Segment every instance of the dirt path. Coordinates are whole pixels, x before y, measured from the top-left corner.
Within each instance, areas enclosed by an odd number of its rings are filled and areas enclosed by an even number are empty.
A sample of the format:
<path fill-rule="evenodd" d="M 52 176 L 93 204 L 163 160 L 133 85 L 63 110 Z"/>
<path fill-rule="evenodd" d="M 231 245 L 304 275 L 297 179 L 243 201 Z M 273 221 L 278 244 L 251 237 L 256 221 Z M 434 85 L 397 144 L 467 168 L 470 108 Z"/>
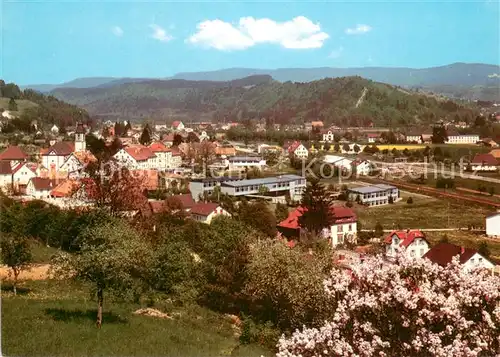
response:
<path fill-rule="evenodd" d="M 31 266 L 29 270 L 28 269 L 21 272 L 18 278 L 20 280 L 44 280 L 49 278 L 48 272 L 50 265 L 48 264 L 36 264 Z M 12 278 L 8 275 L 11 271 L 8 267 L 4 266 L 0 266 L 0 279 L 5 281 Z"/>

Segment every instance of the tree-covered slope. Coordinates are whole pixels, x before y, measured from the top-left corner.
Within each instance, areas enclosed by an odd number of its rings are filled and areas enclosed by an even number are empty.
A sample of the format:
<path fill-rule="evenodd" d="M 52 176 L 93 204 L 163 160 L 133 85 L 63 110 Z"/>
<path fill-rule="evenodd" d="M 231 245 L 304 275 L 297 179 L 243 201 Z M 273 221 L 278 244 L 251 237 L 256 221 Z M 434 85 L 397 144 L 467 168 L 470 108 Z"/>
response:
<path fill-rule="evenodd" d="M 238 80 L 226 82 L 173 80 L 159 80 L 124 84 L 108 88 L 60 89 L 53 91 L 53 95 L 63 100 L 86 108 L 90 113 L 102 116 L 117 116 L 131 119 L 145 117 L 167 119 L 176 116 L 186 116 L 192 119 L 237 120 L 264 118 L 279 123 L 299 123 L 312 120 L 322 120 L 328 123 L 341 125 L 345 124 L 360 125 L 373 121 L 375 125 L 400 125 L 432 122 L 439 118 L 450 117 L 473 118 L 475 111 L 462 104 L 416 92 L 412 92 L 393 86 L 357 77 L 330 78 L 306 83 L 278 82 L 267 76 L 253 76 Z"/>

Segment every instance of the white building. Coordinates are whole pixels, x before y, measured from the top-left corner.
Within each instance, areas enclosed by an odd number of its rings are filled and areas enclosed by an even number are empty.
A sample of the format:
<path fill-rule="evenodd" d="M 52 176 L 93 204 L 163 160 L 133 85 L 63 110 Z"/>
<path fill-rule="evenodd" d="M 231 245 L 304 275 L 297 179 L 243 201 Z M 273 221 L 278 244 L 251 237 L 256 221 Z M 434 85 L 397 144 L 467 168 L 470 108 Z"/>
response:
<path fill-rule="evenodd" d="M 394 203 L 400 199 L 399 194 L 399 189 L 394 186 L 383 184 L 378 184 L 376 185 L 367 186 L 352 188 L 348 188 L 348 196 L 349 200 L 353 201 L 357 201 L 359 199 L 360 203 L 370 206 L 384 205 L 389 203 L 389 197 L 392 197 Z"/>
<path fill-rule="evenodd" d="M 422 138 L 421 134 L 411 133 L 413 134 L 409 134 L 405 135 L 405 141 L 408 143 L 414 143 L 421 144 L 422 142 Z"/>
<path fill-rule="evenodd" d="M 295 156 L 297 158 L 301 159 L 305 159 L 307 158 L 309 153 L 307 148 L 301 143 L 297 141 L 293 143 L 288 147 L 288 153 Z"/>
<path fill-rule="evenodd" d="M 486 232 L 487 236 L 494 237 L 500 237 L 500 212 L 496 212 L 486 217 Z"/>
<path fill-rule="evenodd" d="M 185 125 L 180 121 L 174 121 L 172 124 L 172 129 L 178 131 L 186 130 L 185 129 Z"/>
<path fill-rule="evenodd" d="M 13 170 L 12 179 L 14 187 L 18 188 L 27 186 L 27 185 L 31 178 L 37 177 L 36 164 L 28 163 L 19 163 Z"/>
<path fill-rule="evenodd" d="M 275 177 L 270 177 L 254 179 L 223 181 L 220 184 L 221 188 L 221 192 L 230 196 L 238 196 L 259 195 L 264 191 L 276 196 L 288 194 L 292 200 L 300 200 L 302 194 L 306 187 L 306 180 L 304 177 L 295 175 L 283 175 Z"/>
<path fill-rule="evenodd" d="M 82 152 L 86 151 L 86 142 L 85 137 L 86 131 L 82 123 L 78 123 L 75 132 L 75 147 L 74 151 L 77 152 Z"/>
<path fill-rule="evenodd" d="M 475 269 L 493 269 L 495 265 L 490 261 L 477 252 L 477 250 L 463 247 L 448 243 L 439 243 L 428 251 L 424 256 L 424 257 L 441 266 L 445 266 L 450 263 L 455 256 L 459 256 L 459 261 L 465 270 L 469 271 Z"/>
<path fill-rule="evenodd" d="M 340 245 L 348 242 L 352 243 L 356 243 L 357 239 L 357 217 L 353 210 L 349 208 L 341 206 L 331 206 L 330 208 L 332 215 L 334 218 L 329 228 L 325 228 L 322 233 L 323 237 L 330 239 L 332 246 Z M 299 237 L 302 228 L 299 223 L 299 219 L 305 211 L 304 207 L 300 207 L 289 213 L 288 217 L 277 225 L 278 230 L 284 235 L 290 237 L 290 236 Z"/>
<path fill-rule="evenodd" d="M 479 135 L 475 134 L 460 134 L 454 131 L 452 132 L 448 132 L 447 134 L 448 138 L 446 142 L 446 143 L 451 144 L 475 144 L 480 141 L 480 139 Z"/>
<path fill-rule="evenodd" d="M 213 219 L 220 216 L 226 216 L 230 217 L 231 215 L 218 204 L 210 202 L 207 203 L 203 202 L 199 202 L 192 206 L 190 212 L 191 218 L 199 222 L 210 224 Z"/>
<path fill-rule="evenodd" d="M 406 231 L 393 231 L 386 237 L 384 241 L 386 245 L 386 256 L 389 258 L 394 258 L 397 254 L 397 253 L 401 248 L 405 248 L 405 254 L 411 257 L 418 258 L 422 258 L 429 250 L 429 243 L 426 239 L 424 234 L 419 230 L 408 230 Z"/>
<path fill-rule="evenodd" d="M 327 142 L 329 143 L 334 142 L 334 133 L 332 131 L 328 131 L 325 133 L 323 133 L 323 141 Z"/>
<path fill-rule="evenodd" d="M 41 155 L 42 161 L 42 165 L 49 170 L 49 175 L 54 178 L 70 155 L 74 152 L 75 144 L 71 142 L 57 142 L 47 149 L 42 149 Z"/>
<path fill-rule="evenodd" d="M 331 155 L 325 155 L 324 158 L 324 162 L 332 165 L 340 169 L 347 170 L 351 170 L 351 166 L 353 162 L 353 160 L 341 156 Z"/>
<path fill-rule="evenodd" d="M 156 169 L 163 171 L 168 169 L 178 167 L 172 165 L 172 151 L 168 148 L 161 142 L 154 142 L 149 146 L 152 151 L 156 156 L 157 160 L 157 165 Z"/>
<path fill-rule="evenodd" d="M 58 126 L 54 124 L 51 129 L 51 131 L 54 135 L 58 135 L 59 134 L 59 130 Z"/>
<path fill-rule="evenodd" d="M 241 170 L 247 168 L 256 168 L 262 170 L 266 164 L 266 160 L 259 157 L 245 156 L 235 156 L 229 158 L 225 160 L 225 166 L 228 166 L 230 171 L 234 171 Z"/>
<path fill-rule="evenodd" d="M 57 180 L 53 180 L 48 178 L 34 177 L 28 183 L 26 190 L 26 194 L 35 198 L 36 199 L 41 199 L 50 198 L 51 192 L 58 184 Z"/>

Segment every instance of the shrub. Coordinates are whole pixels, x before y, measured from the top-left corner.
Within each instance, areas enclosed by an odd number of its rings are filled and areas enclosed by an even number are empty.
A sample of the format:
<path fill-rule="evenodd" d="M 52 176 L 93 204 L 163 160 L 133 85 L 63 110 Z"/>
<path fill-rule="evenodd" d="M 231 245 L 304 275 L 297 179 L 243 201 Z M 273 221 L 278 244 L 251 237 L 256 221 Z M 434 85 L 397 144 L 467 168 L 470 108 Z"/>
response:
<path fill-rule="evenodd" d="M 408 197 L 407 202 L 407 204 L 413 204 L 413 199 L 410 195 L 410 197 Z"/>
<path fill-rule="evenodd" d="M 254 322 L 251 318 L 244 318 L 242 322 L 242 331 L 239 339 L 241 344 L 249 344 L 256 343 L 266 347 L 272 350 L 275 349 L 278 340 L 280 336 L 280 331 L 274 326 L 272 322 L 268 321 L 264 323 L 258 323 Z"/>

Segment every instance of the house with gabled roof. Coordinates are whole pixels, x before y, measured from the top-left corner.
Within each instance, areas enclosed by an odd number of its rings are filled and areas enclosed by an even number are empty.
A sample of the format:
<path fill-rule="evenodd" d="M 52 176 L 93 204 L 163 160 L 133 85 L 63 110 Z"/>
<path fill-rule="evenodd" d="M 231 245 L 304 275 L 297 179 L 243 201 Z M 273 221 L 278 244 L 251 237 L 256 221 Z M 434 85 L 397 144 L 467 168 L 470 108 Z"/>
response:
<path fill-rule="evenodd" d="M 84 174 L 83 171 L 88 164 L 97 161 L 94 155 L 89 151 L 80 151 L 71 153 L 61 167 L 59 171 L 60 173 L 59 177 L 69 178 L 75 178 L 79 177 Z"/>
<path fill-rule="evenodd" d="M 20 147 L 16 146 L 10 146 L 0 153 L 0 161 L 9 161 L 11 165 L 12 169 L 14 167 L 18 164 L 22 162 L 26 162 L 28 158 L 28 156 Z"/>
<path fill-rule="evenodd" d="M 151 148 L 141 145 L 135 145 L 131 146 L 128 146 L 119 150 L 113 157 L 120 163 L 130 169 L 155 169 L 158 165 L 157 161 L 157 157 Z"/>
<path fill-rule="evenodd" d="M 357 217 L 355 213 L 351 208 L 340 206 L 331 206 L 330 209 L 332 220 L 330 227 L 324 229 L 323 236 L 330 239 L 332 245 L 336 246 L 347 242 L 356 243 L 357 239 Z M 299 223 L 300 218 L 308 209 L 304 207 L 300 206 L 289 213 L 288 217 L 277 225 L 278 231 L 286 237 L 289 238 L 293 238 L 300 237 L 301 231 L 302 230 Z"/>
<path fill-rule="evenodd" d="M 21 192 L 25 192 L 29 180 L 35 177 L 40 176 L 38 170 L 40 165 L 33 163 L 21 162 L 13 168 L 12 173 L 12 182 L 15 189 Z"/>
<path fill-rule="evenodd" d="M 33 197 L 37 199 L 50 198 L 51 196 L 51 191 L 59 185 L 63 181 L 53 179 L 37 177 L 34 177 L 29 180 L 26 190 L 26 194 Z"/>
<path fill-rule="evenodd" d="M 441 266 L 449 265 L 454 257 L 458 256 L 459 262 L 465 270 L 469 271 L 475 269 L 492 269 L 496 266 L 494 263 L 483 256 L 475 249 L 462 247 L 449 243 L 439 243 L 428 251 L 423 257 Z"/>
<path fill-rule="evenodd" d="M 181 131 L 185 129 L 185 125 L 180 121 L 177 120 L 172 123 L 172 129 L 174 130 Z"/>
<path fill-rule="evenodd" d="M 492 154 L 488 153 L 484 153 L 480 154 L 476 154 L 472 160 L 471 159 L 470 168 L 473 171 L 485 171 L 492 172 L 497 171 L 498 167 L 498 163 L 499 164 L 497 160 Z"/>
<path fill-rule="evenodd" d="M 405 248 L 405 251 L 408 256 L 416 258 L 421 258 L 428 252 L 430 245 L 423 232 L 419 230 L 412 230 L 400 231 L 394 230 L 385 238 L 384 242 L 386 245 L 386 256 L 393 259 L 401 248 Z"/>
<path fill-rule="evenodd" d="M 287 150 L 289 155 L 293 155 L 294 157 L 302 159 L 306 159 L 308 156 L 309 152 L 307 148 L 299 141 L 295 141 L 289 146 L 288 146 Z"/>
<path fill-rule="evenodd" d="M 212 220 L 216 217 L 223 216 L 228 216 L 228 217 L 232 216 L 217 203 L 207 202 L 198 202 L 192 206 L 190 212 L 191 218 L 198 222 L 207 223 L 205 224 L 210 224 Z"/>

